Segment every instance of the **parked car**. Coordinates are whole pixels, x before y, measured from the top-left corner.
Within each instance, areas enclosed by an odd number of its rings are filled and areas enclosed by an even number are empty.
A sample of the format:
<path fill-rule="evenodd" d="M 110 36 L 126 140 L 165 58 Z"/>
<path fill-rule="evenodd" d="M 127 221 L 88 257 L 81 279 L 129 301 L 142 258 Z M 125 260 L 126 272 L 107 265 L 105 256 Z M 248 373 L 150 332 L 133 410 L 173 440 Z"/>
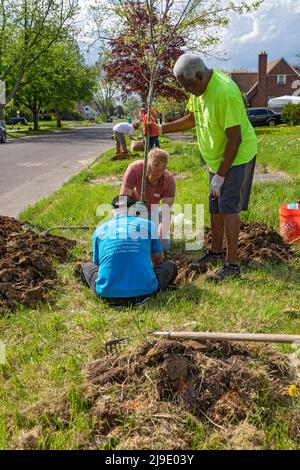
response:
<path fill-rule="evenodd" d="M 6 136 L 7 138 L 6 129 L 4 124 L 1 120 L 0 122 L 0 143 L 6 143 Z"/>
<path fill-rule="evenodd" d="M 13 118 L 9 118 L 6 120 L 6 124 L 11 125 L 15 125 L 19 124 L 23 125 L 27 125 L 28 123 L 27 119 L 23 117 L 17 117 Z"/>
<path fill-rule="evenodd" d="M 52 121 L 52 119 L 51 115 L 47 115 L 43 114 L 45 115 L 40 115 L 39 117 L 40 121 L 48 122 Z"/>
<path fill-rule="evenodd" d="M 250 121 L 253 126 L 274 126 L 281 123 L 281 115 L 268 108 L 248 108 L 247 111 L 248 117 Z"/>

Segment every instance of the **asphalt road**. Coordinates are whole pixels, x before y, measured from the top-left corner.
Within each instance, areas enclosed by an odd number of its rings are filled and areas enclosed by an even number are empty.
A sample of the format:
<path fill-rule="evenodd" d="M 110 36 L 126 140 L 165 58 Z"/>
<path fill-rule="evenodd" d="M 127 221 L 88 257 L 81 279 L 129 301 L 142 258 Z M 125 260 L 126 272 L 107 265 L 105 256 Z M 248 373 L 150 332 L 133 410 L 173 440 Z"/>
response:
<path fill-rule="evenodd" d="M 86 127 L 76 128 L 58 133 L 54 133 L 41 136 L 23 137 L 16 140 L 9 140 L 6 145 L 0 144 L 0 215 L 15 217 L 26 207 L 49 195 L 57 189 L 72 176 L 91 164 L 98 155 L 114 145 L 112 138 L 112 124 L 104 124 L 98 127 Z"/>

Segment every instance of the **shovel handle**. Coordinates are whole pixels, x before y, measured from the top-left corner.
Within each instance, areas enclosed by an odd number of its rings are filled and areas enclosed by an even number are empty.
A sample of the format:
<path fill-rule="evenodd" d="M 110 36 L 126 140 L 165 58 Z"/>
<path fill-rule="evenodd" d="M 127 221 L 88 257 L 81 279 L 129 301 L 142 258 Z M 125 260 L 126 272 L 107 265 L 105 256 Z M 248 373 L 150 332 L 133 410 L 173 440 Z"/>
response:
<path fill-rule="evenodd" d="M 229 341 L 254 342 L 277 343 L 284 343 L 288 344 L 299 343 L 300 345 L 300 335 L 276 334 L 262 334 L 240 333 L 224 333 L 202 332 L 170 332 L 159 331 L 152 333 L 156 336 L 162 337 L 166 337 L 170 339 L 191 339 L 201 341 L 203 340 L 220 341 L 224 340 Z"/>

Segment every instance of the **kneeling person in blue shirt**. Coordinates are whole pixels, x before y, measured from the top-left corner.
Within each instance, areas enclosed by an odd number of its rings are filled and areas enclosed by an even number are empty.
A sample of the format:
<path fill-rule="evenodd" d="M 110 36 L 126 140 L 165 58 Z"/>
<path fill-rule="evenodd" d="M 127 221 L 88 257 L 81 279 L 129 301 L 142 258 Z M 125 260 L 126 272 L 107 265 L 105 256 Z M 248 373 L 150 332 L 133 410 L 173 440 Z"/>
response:
<path fill-rule="evenodd" d="M 95 292 L 97 296 L 103 298 L 113 305 L 127 305 L 140 303 L 152 294 L 163 290 L 176 279 L 177 273 L 176 264 L 172 261 L 163 261 L 163 251 L 158 232 L 157 225 L 147 218 L 135 215 L 135 211 L 133 207 L 136 203 L 130 196 L 119 195 L 112 201 L 112 219 L 98 227 L 93 236 L 93 262 L 84 264 L 81 269 L 81 277 L 83 282 Z"/>

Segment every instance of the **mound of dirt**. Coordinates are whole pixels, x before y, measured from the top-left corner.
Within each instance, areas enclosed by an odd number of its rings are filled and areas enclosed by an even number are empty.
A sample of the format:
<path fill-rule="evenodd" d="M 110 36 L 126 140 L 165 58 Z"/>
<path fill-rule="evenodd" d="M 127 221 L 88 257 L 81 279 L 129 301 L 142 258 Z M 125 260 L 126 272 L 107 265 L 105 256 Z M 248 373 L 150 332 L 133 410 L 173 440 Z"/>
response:
<path fill-rule="evenodd" d="M 266 225 L 253 222 L 251 223 L 241 222 L 241 232 L 239 238 L 239 261 L 241 265 L 255 267 L 261 265 L 266 262 L 273 264 L 283 264 L 288 262 L 292 256 L 292 252 L 291 248 L 273 228 Z"/>
<path fill-rule="evenodd" d="M 253 222 L 249 223 L 241 222 L 241 230 L 239 238 L 239 256 L 238 260 L 241 265 L 256 268 L 261 267 L 264 263 L 279 264 L 285 264 L 292 258 L 292 249 L 274 229 L 266 225 Z M 168 256 L 176 262 L 178 270 L 178 275 L 176 280 L 176 284 L 183 285 L 194 280 L 197 275 L 197 273 L 189 268 L 190 263 L 197 261 L 194 257 L 181 252 L 177 249 L 172 249 Z M 210 248 L 211 242 L 211 229 L 205 228 L 204 249 Z"/>
<path fill-rule="evenodd" d="M 55 284 L 57 275 L 53 267 L 53 259 L 63 263 L 68 259 L 70 249 L 75 246 L 75 241 L 48 234 L 44 235 L 40 235 L 30 230 L 24 232 L 22 228 L 22 223 L 12 218 L 0 216 L 0 309 L 13 307 L 18 303 L 30 306 L 41 300 L 47 300 L 47 289 Z"/>
<path fill-rule="evenodd" d="M 118 357 L 103 357 L 89 364 L 86 370 L 88 382 L 85 399 L 89 399 L 91 407 L 91 417 L 95 423 L 94 430 L 97 436 L 112 438 L 118 443 L 117 449 L 151 448 L 182 449 L 190 448 L 192 435 L 189 431 L 183 432 L 179 422 L 185 419 L 192 419 L 196 423 L 205 422 L 209 429 L 225 432 L 230 428 L 230 439 L 236 435 L 235 428 L 246 422 L 247 417 L 263 399 L 266 407 L 271 406 L 273 400 L 283 399 L 282 392 L 295 380 L 295 372 L 291 367 L 287 358 L 269 347 L 258 345 L 247 346 L 243 344 L 223 342 L 208 342 L 159 340 L 147 343 L 131 353 L 125 353 Z M 130 415 L 135 424 L 131 429 L 122 425 Z M 261 431 L 253 429 L 255 436 L 261 437 Z M 243 442 L 235 445 L 243 447 Z M 259 447 L 257 438 L 255 446 Z"/>
<path fill-rule="evenodd" d="M 171 259 L 176 262 L 176 264 L 178 272 L 175 282 L 176 285 L 181 286 L 193 281 L 198 275 L 196 271 L 191 269 L 190 269 L 189 265 L 193 262 L 195 262 L 195 258 L 185 254 L 180 254 L 172 252 L 170 252 L 170 259 Z"/>

